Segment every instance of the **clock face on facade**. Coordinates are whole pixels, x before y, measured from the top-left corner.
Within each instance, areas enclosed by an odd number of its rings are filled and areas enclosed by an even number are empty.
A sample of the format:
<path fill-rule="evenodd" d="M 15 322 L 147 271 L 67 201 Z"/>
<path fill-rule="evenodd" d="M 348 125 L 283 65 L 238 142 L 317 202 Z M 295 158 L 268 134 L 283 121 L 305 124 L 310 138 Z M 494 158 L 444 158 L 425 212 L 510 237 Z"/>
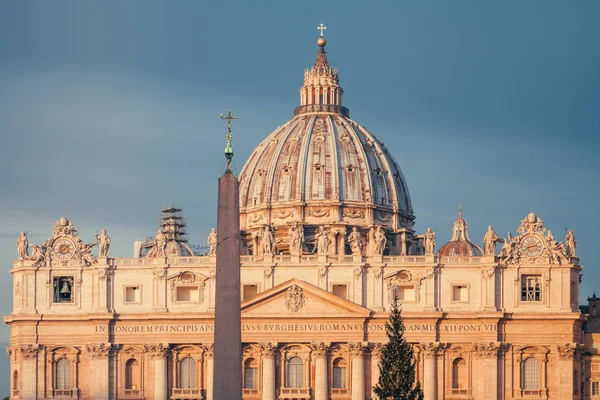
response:
<path fill-rule="evenodd" d="M 526 256 L 533 257 L 537 257 L 542 253 L 543 247 L 542 241 L 536 236 L 532 235 L 525 237 L 521 243 L 521 247 L 523 252 Z"/>
<path fill-rule="evenodd" d="M 70 240 L 65 238 L 61 238 L 56 240 L 53 246 L 54 253 L 57 258 L 65 260 L 70 258 L 74 255 L 75 251 L 75 247 L 74 243 Z"/>

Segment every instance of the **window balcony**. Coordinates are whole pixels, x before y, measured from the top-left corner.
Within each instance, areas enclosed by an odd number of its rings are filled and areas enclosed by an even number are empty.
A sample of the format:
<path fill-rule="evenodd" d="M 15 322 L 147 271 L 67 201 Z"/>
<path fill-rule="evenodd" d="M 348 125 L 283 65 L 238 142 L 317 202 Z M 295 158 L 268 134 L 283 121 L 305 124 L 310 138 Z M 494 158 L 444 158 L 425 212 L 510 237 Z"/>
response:
<path fill-rule="evenodd" d="M 141 400 L 145 399 L 143 392 L 143 390 L 139 389 L 119 389 L 118 394 L 118 399 L 121 400 Z"/>
<path fill-rule="evenodd" d="M 77 389 L 64 389 L 58 390 L 60 389 L 57 389 L 53 390 L 53 397 L 56 398 L 78 398 L 78 393 Z"/>
<path fill-rule="evenodd" d="M 242 398 L 245 400 L 258 400 L 262 399 L 262 390 L 255 388 L 243 388 L 242 391 Z"/>
<path fill-rule="evenodd" d="M 332 388 L 330 391 L 330 395 L 332 400 L 343 400 L 350 399 L 351 397 L 351 389 L 343 388 Z"/>
<path fill-rule="evenodd" d="M 203 393 L 203 388 L 172 388 L 171 400 L 204 400 Z"/>
<path fill-rule="evenodd" d="M 280 388 L 280 394 L 279 399 L 311 399 L 311 388 Z"/>
<path fill-rule="evenodd" d="M 446 394 L 449 399 L 470 399 L 474 398 L 472 396 L 471 389 L 467 388 L 450 388 L 452 389 L 447 389 Z"/>

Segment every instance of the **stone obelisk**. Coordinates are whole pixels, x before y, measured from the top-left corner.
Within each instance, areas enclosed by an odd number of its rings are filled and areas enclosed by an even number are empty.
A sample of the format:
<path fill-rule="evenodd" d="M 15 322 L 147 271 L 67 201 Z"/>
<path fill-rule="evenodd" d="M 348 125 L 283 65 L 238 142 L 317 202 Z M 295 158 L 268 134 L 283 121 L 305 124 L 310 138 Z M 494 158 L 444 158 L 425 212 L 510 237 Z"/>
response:
<path fill-rule="evenodd" d="M 230 110 L 227 116 L 219 115 L 223 119 L 228 119 L 227 144 L 225 150 L 227 165 L 225 172 L 219 179 L 218 188 L 217 240 L 216 261 L 216 291 L 215 314 L 214 351 L 213 394 L 215 400 L 242 399 L 241 315 L 240 300 L 240 239 L 239 216 L 239 183 L 230 166 L 233 155 L 233 150 L 231 145 L 232 137 L 230 126 L 231 120 L 237 118 L 231 116 Z"/>

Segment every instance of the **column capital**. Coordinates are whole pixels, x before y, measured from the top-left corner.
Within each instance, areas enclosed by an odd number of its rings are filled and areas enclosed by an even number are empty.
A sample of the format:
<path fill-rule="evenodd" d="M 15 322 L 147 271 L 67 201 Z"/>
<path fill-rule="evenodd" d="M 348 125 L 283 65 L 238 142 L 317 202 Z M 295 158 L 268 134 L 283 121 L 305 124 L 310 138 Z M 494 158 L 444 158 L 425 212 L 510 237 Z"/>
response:
<path fill-rule="evenodd" d="M 363 356 L 364 352 L 368 347 L 367 346 L 368 343 L 364 342 L 351 342 L 348 344 L 349 352 L 350 356 L 354 358 L 360 358 Z"/>
<path fill-rule="evenodd" d="M 278 343 L 276 342 L 266 342 L 264 343 L 259 343 L 259 347 L 262 355 L 265 356 L 274 356 L 278 349 Z"/>
<path fill-rule="evenodd" d="M 442 348 L 442 344 L 438 342 L 430 342 L 428 343 L 422 343 L 421 342 L 420 347 L 422 351 L 426 357 L 435 357 L 437 354 Z"/>
<path fill-rule="evenodd" d="M 86 344 L 86 347 L 85 347 L 89 357 L 93 359 L 106 359 L 113 354 L 113 345 L 110 343 L 94 343 L 90 344 Z"/>
<path fill-rule="evenodd" d="M 22 355 L 25 359 L 34 359 L 36 358 L 38 353 L 42 350 L 41 346 L 37 344 L 28 344 L 26 345 L 20 345 L 19 349 Z"/>
<path fill-rule="evenodd" d="M 577 352 L 580 346 L 576 343 L 570 343 L 566 342 L 568 343 L 557 344 L 557 349 L 559 356 L 560 360 L 570 360 L 574 359 Z"/>
<path fill-rule="evenodd" d="M 204 351 L 204 356 L 208 359 L 213 359 L 214 355 L 214 343 L 209 343 L 202 346 L 202 347 Z"/>
<path fill-rule="evenodd" d="M 169 351 L 169 345 L 167 344 L 159 343 L 157 344 L 148 344 L 144 345 L 144 352 L 148 354 L 151 358 L 164 358 L 168 355 Z"/>
<path fill-rule="evenodd" d="M 473 352 L 475 356 L 482 358 L 494 358 L 498 356 L 504 349 L 504 344 L 499 342 L 483 342 L 479 343 L 473 343 Z"/>
<path fill-rule="evenodd" d="M 311 344 L 312 356 L 316 358 L 321 357 L 326 357 L 328 354 L 330 350 L 330 345 L 329 343 L 319 342 L 314 342 L 312 343 Z"/>
<path fill-rule="evenodd" d="M 381 358 L 382 352 L 385 346 L 384 344 L 380 343 L 373 343 L 370 347 L 371 356 L 375 358 Z"/>

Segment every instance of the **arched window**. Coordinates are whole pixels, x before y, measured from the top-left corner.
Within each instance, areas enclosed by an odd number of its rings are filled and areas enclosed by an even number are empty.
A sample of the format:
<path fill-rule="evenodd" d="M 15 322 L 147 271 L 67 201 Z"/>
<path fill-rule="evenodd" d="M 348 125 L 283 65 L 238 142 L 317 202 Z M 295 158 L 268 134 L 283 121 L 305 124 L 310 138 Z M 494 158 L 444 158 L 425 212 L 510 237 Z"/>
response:
<path fill-rule="evenodd" d="M 304 388 L 304 362 L 299 356 L 295 356 L 290 358 L 287 362 L 287 388 Z"/>
<path fill-rule="evenodd" d="M 18 391 L 18 377 L 19 375 L 17 371 L 14 371 L 13 376 L 13 391 Z"/>
<path fill-rule="evenodd" d="M 529 357 L 523 361 L 522 366 L 522 390 L 539 390 L 539 364 L 537 360 L 533 357 Z"/>
<path fill-rule="evenodd" d="M 244 388 L 253 389 L 258 389 L 258 364 L 255 358 L 250 358 L 244 361 Z"/>
<path fill-rule="evenodd" d="M 191 357 L 187 357 L 182 359 L 179 363 L 179 388 L 188 389 L 192 388 L 196 388 L 196 360 Z"/>
<path fill-rule="evenodd" d="M 129 359 L 125 365 L 125 389 L 140 389 L 139 381 L 140 375 L 139 362 L 135 359 Z"/>
<path fill-rule="evenodd" d="M 346 360 L 340 358 L 336 358 L 333 363 L 333 388 L 346 388 L 346 376 L 347 364 Z"/>
<path fill-rule="evenodd" d="M 72 370 L 71 361 L 65 358 L 60 358 L 55 365 L 55 390 L 72 390 Z"/>
<path fill-rule="evenodd" d="M 458 358 L 453 361 L 452 368 L 452 389 L 463 389 L 468 387 L 467 376 L 467 368 L 466 361 L 462 358 Z"/>

